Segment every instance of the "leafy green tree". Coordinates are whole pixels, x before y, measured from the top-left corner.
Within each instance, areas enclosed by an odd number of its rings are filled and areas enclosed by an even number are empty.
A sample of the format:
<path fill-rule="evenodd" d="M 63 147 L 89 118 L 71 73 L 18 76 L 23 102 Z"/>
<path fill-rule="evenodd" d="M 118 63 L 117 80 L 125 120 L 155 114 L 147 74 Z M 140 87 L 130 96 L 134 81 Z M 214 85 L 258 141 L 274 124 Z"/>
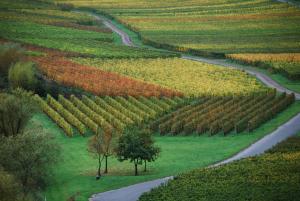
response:
<path fill-rule="evenodd" d="M 97 178 L 98 180 L 101 176 L 101 168 L 103 160 L 106 159 L 106 163 L 105 167 L 106 171 L 105 171 L 107 174 L 107 158 L 108 158 L 110 154 L 113 136 L 113 135 L 112 131 L 103 131 L 99 128 L 98 127 L 98 132 L 93 136 L 89 139 L 88 147 L 88 151 L 94 155 L 98 160 L 98 165 Z"/>
<path fill-rule="evenodd" d="M 40 127 L 33 125 L 24 131 L 22 135 L 11 136 L 7 137 L 1 136 L 0 143 L 0 164 L 4 169 L 6 171 L 15 176 L 15 178 L 19 180 L 22 186 L 22 193 L 24 194 L 23 201 L 30 197 L 38 195 L 38 191 L 43 189 L 46 185 L 46 179 L 49 175 L 51 167 L 58 161 L 59 153 L 59 147 L 53 138 L 48 134 Z"/>
<path fill-rule="evenodd" d="M 142 142 L 141 143 L 144 147 L 144 153 L 143 157 L 144 163 L 144 172 L 148 171 L 147 170 L 147 162 L 152 162 L 156 160 L 160 152 L 160 148 L 152 145 L 154 145 L 154 139 L 152 138 L 152 134 L 150 130 L 148 129 L 143 129 L 145 130 L 141 130 L 140 135 L 139 133 Z"/>
<path fill-rule="evenodd" d="M 36 77 L 36 68 L 34 63 L 30 62 L 17 62 L 17 63 L 13 65 L 10 67 L 8 77 L 9 83 L 12 88 L 16 88 L 20 87 L 25 89 L 34 91 L 37 86 L 38 81 Z"/>
<path fill-rule="evenodd" d="M 138 174 L 138 165 L 141 165 L 143 161 L 150 161 L 148 162 L 154 161 L 157 157 L 159 153 L 160 149 L 156 147 L 155 148 L 153 139 L 151 137 L 150 132 L 145 132 L 145 130 L 143 130 L 139 131 L 139 130 L 135 128 L 133 129 L 128 129 L 119 139 L 118 145 L 116 150 L 116 154 L 118 158 L 118 160 L 122 162 L 123 161 L 128 160 L 134 164 L 135 170 L 135 176 L 139 175 Z"/>
<path fill-rule="evenodd" d="M 20 201 L 22 197 L 23 197 L 21 191 L 20 193 L 21 185 L 14 177 L 14 176 L 5 171 L 4 171 L 2 167 L 0 167 L 0 201 Z"/>
<path fill-rule="evenodd" d="M 7 137 L 10 136 L 14 136 L 23 132 L 23 130 L 28 122 L 31 118 L 37 109 L 34 101 L 32 97 L 34 95 L 21 89 L 16 89 L 10 94 L 4 93 L 0 94 L 0 136 L 2 135 Z"/>

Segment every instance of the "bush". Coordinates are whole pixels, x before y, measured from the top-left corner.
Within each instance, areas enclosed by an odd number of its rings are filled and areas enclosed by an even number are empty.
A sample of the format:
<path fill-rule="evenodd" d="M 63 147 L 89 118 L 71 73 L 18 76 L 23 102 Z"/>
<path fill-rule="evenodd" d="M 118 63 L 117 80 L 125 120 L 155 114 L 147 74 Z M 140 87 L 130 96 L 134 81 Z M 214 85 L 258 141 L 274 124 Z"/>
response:
<path fill-rule="evenodd" d="M 19 46 L 21 45 L 10 43 L 6 43 L 8 44 L 1 45 L 0 48 L 0 76 L 7 76 L 10 66 L 21 60 L 24 54 L 24 50 Z"/>
<path fill-rule="evenodd" d="M 35 75 L 36 68 L 34 63 L 30 62 L 22 63 L 24 62 L 19 62 L 15 64 L 9 69 L 9 71 L 8 78 L 10 86 L 13 88 L 19 88 L 17 87 L 23 88 L 27 90 L 35 90 L 38 81 Z"/>
<path fill-rule="evenodd" d="M 45 189 L 50 175 L 50 168 L 57 162 L 60 151 L 59 147 L 53 137 L 47 134 L 41 127 L 41 125 L 36 125 L 32 122 L 33 124 L 29 125 L 22 135 L 6 137 L 2 137 L 0 141 L 0 166 L 2 166 L 4 170 L 11 174 L 20 182 L 23 195 L 22 200 L 28 200 L 28 198 L 32 198 L 32 200 L 41 200 L 38 191 Z M 18 191 L 18 188 L 14 189 L 14 191 L 17 195 Z M 0 201 L 3 195 L 0 192 Z M 7 199 L 6 201 L 12 200 L 16 199 Z"/>
<path fill-rule="evenodd" d="M 23 130 L 28 122 L 36 111 L 36 108 L 32 97 L 32 93 L 26 92 L 22 90 L 18 89 L 14 91 L 13 90 L 13 94 L 0 94 L 0 135 L 8 137 L 9 136 L 15 136 L 23 132 Z"/>

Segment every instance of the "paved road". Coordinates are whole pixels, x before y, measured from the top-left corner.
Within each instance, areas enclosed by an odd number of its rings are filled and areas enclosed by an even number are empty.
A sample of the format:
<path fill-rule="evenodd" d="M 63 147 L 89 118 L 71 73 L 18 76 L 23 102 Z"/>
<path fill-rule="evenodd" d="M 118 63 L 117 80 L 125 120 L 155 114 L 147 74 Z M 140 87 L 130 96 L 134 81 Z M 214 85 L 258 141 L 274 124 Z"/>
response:
<path fill-rule="evenodd" d="M 218 163 L 209 167 L 214 167 L 247 157 L 253 156 L 264 153 L 267 150 L 278 143 L 300 131 L 300 114 L 299 114 L 275 130 L 275 131 L 261 139 L 244 150 L 232 157 L 223 161 Z M 137 201 L 141 194 L 145 192 L 149 191 L 153 188 L 165 183 L 170 179 L 174 177 L 167 177 L 165 178 L 159 179 L 147 182 L 137 184 L 122 188 L 93 195 L 88 201 Z M 273 80 L 267 76 L 250 68 L 246 68 L 238 64 L 233 64 L 226 60 L 220 59 L 210 59 L 192 56 L 182 55 L 182 58 L 192 60 L 233 68 L 243 69 L 250 74 L 255 76 L 265 84 L 270 87 L 275 88 L 279 91 L 290 93 L 293 92 L 283 87 Z M 131 46 L 135 46 L 130 39 L 127 33 L 118 28 L 112 23 L 108 19 L 100 17 L 96 15 L 92 14 L 94 16 L 98 19 L 103 20 L 105 25 L 115 32 L 121 36 L 124 45 Z M 300 94 L 295 93 L 296 99 L 300 100 Z"/>
<path fill-rule="evenodd" d="M 183 55 L 182 58 L 185 59 L 203 62 L 207 63 L 236 69 L 240 69 L 244 70 L 248 73 L 255 76 L 256 77 L 266 85 L 272 88 L 276 88 L 277 90 L 281 92 L 294 93 L 297 100 L 300 100 L 300 94 L 298 93 L 296 93 L 290 90 L 285 88 L 275 81 L 266 75 L 255 70 L 254 67 L 242 65 L 233 63 L 228 60 L 224 59 L 211 59 L 193 56 L 189 56 Z"/>
<path fill-rule="evenodd" d="M 115 190 L 109 191 L 103 193 L 95 194 L 88 200 L 90 201 L 136 201 L 144 192 L 148 192 L 151 189 L 167 182 L 168 180 L 174 178 L 172 177 L 167 177 L 160 179 L 154 180 L 147 182 L 140 183 L 126 187 Z"/>
<path fill-rule="evenodd" d="M 261 154 L 267 150 L 271 148 L 278 143 L 300 131 L 300 113 L 287 122 L 279 127 L 275 131 L 261 139 L 242 151 L 230 158 L 223 161 L 210 166 L 210 167 L 214 167 L 228 163 L 236 160 Z M 166 182 L 174 177 L 167 177 L 165 178 L 159 179 L 147 182 L 140 183 L 126 187 L 93 195 L 89 200 L 92 201 L 137 201 L 140 196 L 145 192 L 149 191 L 153 188 L 157 187 Z"/>
<path fill-rule="evenodd" d="M 214 64 L 221 66 L 245 70 L 248 73 L 255 76 L 260 80 L 266 85 L 270 87 L 275 88 L 279 91 L 283 92 L 292 93 L 292 91 L 287 89 L 283 87 L 279 84 L 266 75 L 255 70 L 251 67 L 248 68 L 242 65 L 236 64 L 234 64 L 225 59 L 211 59 L 193 56 L 182 55 L 182 58 L 185 59 L 193 60 L 207 63 Z M 89 14 L 95 17 L 97 19 L 102 20 L 105 25 L 109 28 L 116 33 L 121 36 L 123 44 L 127 46 L 132 46 L 136 47 L 131 40 L 129 35 L 125 32 L 117 27 L 108 19 L 101 16 L 99 16 L 95 14 Z M 296 99 L 300 101 L 300 95 L 299 93 L 295 93 Z"/>
<path fill-rule="evenodd" d="M 122 43 L 127 46 L 136 47 L 131 40 L 128 34 L 123 31 L 113 24 L 112 21 L 104 17 L 91 13 L 88 14 L 92 16 L 96 19 L 103 21 L 103 24 L 113 31 L 114 32 L 118 34 L 121 38 L 122 39 Z M 79 12 L 81 11 L 76 11 Z"/>

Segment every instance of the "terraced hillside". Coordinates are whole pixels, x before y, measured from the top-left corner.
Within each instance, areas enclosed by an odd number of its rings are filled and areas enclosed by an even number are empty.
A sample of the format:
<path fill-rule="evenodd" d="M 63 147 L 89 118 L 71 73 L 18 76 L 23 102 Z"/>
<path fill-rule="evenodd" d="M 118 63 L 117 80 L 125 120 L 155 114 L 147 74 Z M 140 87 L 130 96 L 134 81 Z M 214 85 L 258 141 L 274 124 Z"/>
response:
<path fill-rule="evenodd" d="M 155 45 L 156 43 L 174 46 L 179 50 L 185 51 L 189 48 L 204 51 L 225 53 L 284 52 L 300 52 L 299 42 L 300 26 L 298 22 L 300 18 L 300 10 L 292 5 L 277 2 L 270 0 L 237 0 L 231 1 L 227 0 L 207 1 L 190 0 L 186 1 L 148 1 L 128 0 L 120 2 L 118 1 L 107 1 L 97 0 L 92 2 L 88 1 L 66 0 L 59 0 L 56 2 L 67 2 L 79 6 L 89 7 L 109 14 L 113 16 L 118 20 L 140 33 L 145 42 Z"/>
<path fill-rule="evenodd" d="M 80 54 L 79 56 L 108 58 L 149 57 L 151 58 L 156 57 L 171 56 L 172 54 L 156 51 L 144 49 L 143 51 L 133 48 L 117 45 L 117 36 L 104 26 L 100 20 L 95 20 L 95 18 L 86 14 L 65 11 L 59 6 L 41 1 L 9 1 L 5 0 L 0 3 L 1 14 L 0 17 L 0 23 L 1 27 L 0 32 L 0 38 L 25 44 L 29 44 L 42 47 L 55 49 L 68 52 Z"/>

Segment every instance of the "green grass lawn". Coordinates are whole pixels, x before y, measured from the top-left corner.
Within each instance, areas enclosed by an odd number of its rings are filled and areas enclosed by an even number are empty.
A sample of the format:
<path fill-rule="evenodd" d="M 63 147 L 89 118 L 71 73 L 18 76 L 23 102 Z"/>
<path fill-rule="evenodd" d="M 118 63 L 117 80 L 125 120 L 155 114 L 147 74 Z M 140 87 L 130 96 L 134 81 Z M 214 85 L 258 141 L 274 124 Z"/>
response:
<path fill-rule="evenodd" d="M 72 138 L 66 137 L 63 133 L 48 117 L 43 114 L 38 114 L 33 118 L 40 122 L 46 130 L 54 136 L 62 148 L 62 155 L 61 160 L 55 168 L 54 173 L 46 192 L 47 200 L 56 201 L 65 200 L 73 194 L 78 193 L 76 200 L 82 201 L 87 199 L 91 194 L 114 189 L 140 182 L 154 179 L 177 174 L 189 170 L 206 166 L 229 157 L 264 136 L 295 115 L 300 111 L 300 102 L 297 102 L 290 107 L 275 118 L 262 126 L 253 133 L 242 133 L 238 135 L 231 134 L 225 137 L 218 135 L 211 137 L 205 135 L 201 136 L 155 137 L 157 145 L 161 147 L 161 155 L 157 161 L 149 165 L 149 171 L 145 174 L 141 172 L 141 176 L 133 176 L 133 165 L 127 162 L 120 163 L 115 159 L 110 159 L 109 164 L 109 175 L 105 176 L 98 181 L 95 180 L 97 161 L 87 151 L 87 145 L 88 137 L 76 136 Z"/>

